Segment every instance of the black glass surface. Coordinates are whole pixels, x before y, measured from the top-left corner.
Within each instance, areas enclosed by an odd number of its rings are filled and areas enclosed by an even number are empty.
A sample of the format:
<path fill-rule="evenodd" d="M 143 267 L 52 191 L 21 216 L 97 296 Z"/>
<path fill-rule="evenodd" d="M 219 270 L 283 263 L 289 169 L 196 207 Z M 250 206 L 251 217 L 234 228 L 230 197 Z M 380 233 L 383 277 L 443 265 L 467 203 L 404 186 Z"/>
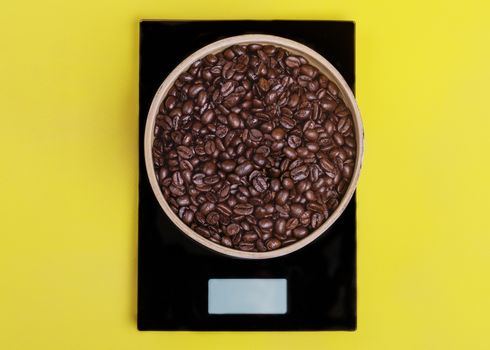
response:
<path fill-rule="evenodd" d="M 142 21 L 140 25 L 139 183 L 138 310 L 137 322 L 139 330 L 354 330 L 356 326 L 356 208 L 354 196 L 345 211 L 333 226 L 317 240 L 296 252 L 283 257 L 264 260 L 245 260 L 224 256 L 209 250 L 184 235 L 169 220 L 159 205 L 151 189 L 145 167 L 143 147 L 144 131 L 147 114 L 154 95 L 165 78 L 182 60 L 195 51 L 212 42 L 229 36 L 255 33 L 277 35 L 301 42 L 323 55 L 338 69 L 350 86 L 354 90 L 355 70 L 355 27 L 353 22 L 317 21 Z M 208 315 L 208 282 L 209 278 L 286 278 L 288 282 L 288 312 L 283 315 Z"/>

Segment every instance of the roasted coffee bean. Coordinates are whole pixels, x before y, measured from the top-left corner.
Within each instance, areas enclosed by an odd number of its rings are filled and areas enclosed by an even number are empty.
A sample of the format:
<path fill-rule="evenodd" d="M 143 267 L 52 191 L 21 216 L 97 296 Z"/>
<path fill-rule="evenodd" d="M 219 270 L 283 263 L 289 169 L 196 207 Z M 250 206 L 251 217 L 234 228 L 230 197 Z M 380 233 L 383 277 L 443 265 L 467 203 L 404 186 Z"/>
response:
<path fill-rule="evenodd" d="M 338 132 L 337 132 L 333 134 L 333 139 L 338 146 L 342 146 L 344 143 L 344 139 L 342 135 Z"/>
<path fill-rule="evenodd" d="M 288 190 L 282 190 L 278 192 L 275 199 L 276 204 L 280 205 L 281 206 L 287 203 L 288 197 L 289 197 L 289 193 Z"/>
<path fill-rule="evenodd" d="M 270 189 L 275 193 L 279 191 L 281 186 L 281 183 L 279 179 L 275 178 L 271 180 L 270 185 Z"/>
<path fill-rule="evenodd" d="M 232 246 L 232 239 L 231 241 L 230 237 L 226 236 L 222 236 L 221 239 L 221 244 L 224 246 L 231 248 Z"/>
<path fill-rule="evenodd" d="M 299 218 L 304 211 L 304 207 L 300 204 L 295 204 L 297 203 L 290 205 L 290 210 L 291 216 L 298 218 Z"/>
<path fill-rule="evenodd" d="M 193 154 L 194 153 L 192 149 L 186 146 L 178 146 L 177 148 L 177 152 L 179 156 L 183 159 L 188 159 L 192 158 Z"/>
<path fill-rule="evenodd" d="M 274 250 L 280 248 L 281 244 L 281 241 L 275 238 L 271 238 L 266 242 L 266 246 L 268 250 Z"/>
<path fill-rule="evenodd" d="M 206 217 L 206 222 L 210 225 L 216 225 L 219 221 L 220 217 L 218 213 L 215 211 L 211 211 Z"/>
<path fill-rule="evenodd" d="M 306 179 L 301 181 L 296 185 L 296 191 L 298 194 L 302 194 L 310 189 L 311 185 L 311 183 L 307 180 Z"/>
<path fill-rule="evenodd" d="M 210 233 L 209 229 L 205 227 L 201 226 L 196 226 L 198 227 L 194 228 L 195 231 L 202 236 L 206 238 L 209 238 L 211 236 Z"/>
<path fill-rule="evenodd" d="M 228 217 L 232 215 L 232 211 L 229 206 L 225 203 L 222 203 L 218 204 L 217 208 L 216 208 L 219 212 L 225 216 L 229 216 Z"/>
<path fill-rule="evenodd" d="M 185 209 L 185 212 L 183 213 L 182 220 L 185 224 L 189 225 L 193 222 L 194 218 L 194 214 L 192 210 L 188 209 Z"/>
<path fill-rule="evenodd" d="M 280 248 L 303 238 L 319 227 L 338 206 L 352 179 L 356 157 L 356 140 L 351 112 L 343 101 L 338 87 L 303 57 L 274 46 L 251 43 L 247 45 L 235 45 L 215 54 L 211 54 L 193 63 L 174 83 L 159 109 L 155 124 L 152 154 L 157 179 L 163 194 L 169 205 L 184 223 L 204 237 L 224 246 L 245 251 L 263 252 Z"/>
<path fill-rule="evenodd" d="M 304 225 L 302 226 L 307 227 L 311 222 L 311 213 L 310 211 L 306 211 L 302 213 L 299 220 L 300 220 L 301 225 Z"/>
<path fill-rule="evenodd" d="M 323 215 L 321 213 L 315 212 L 311 217 L 311 225 L 313 229 L 315 229 L 319 227 L 323 221 L 324 219 Z"/>
<path fill-rule="evenodd" d="M 242 241 L 247 243 L 251 243 L 256 241 L 259 237 L 258 237 L 257 233 L 252 232 L 248 232 L 242 235 Z"/>
<path fill-rule="evenodd" d="M 310 78 L 314 78 L 318 72 L 317 69 L 312 66 L 308 64 L 305 64 L 301 66 L 299 72 L 302 74 L 309 76 Z"/>
<path fill-rule="evenodd" d="M 246 161 L 236 167 L 235 169 L 235 173 L 239 176 L 244 176 L 248 175 L 252 172 L 254 168 L 253 165 L 250 161 Z"/>
<path fill-rule="evenodd" d="M 287 67 L 292 68 L 296 68 L 300 66 L 301 62 L 298 57 L 292 56 L 290 56 L 286 58 L 284 62 Z"/>
<path fill-rule="evenodd" d="M 286 129 L 289 130 L 294 128 L 296 124 L 295 120 L 289 117 L 285 116 L 283 116 L 279 121 L 281 125 L 282 126 Z"/>
<path fill-rule="evenodd" d="M 201 122 L 204 124 L 209 124 L 213 122 L 215 118 L 215 112 L 212 110 L 210 109 L 205 112 L 204 113 L 201 118 Z"/>
<path fill-rule="evenodd" d="M 233 208 L 233 212 L 237 215 L 250 215 L 252 214 L 254 210 L 254 206 L 250 204 L 245 203 L 243 204 L 238 204 Z"/>
<path fill-rule="evenodd" d="M 239 249 L 243 251 L 251 251 L 253 250 L 255 245 L 254 243 L 240 242 L 239 245 Z"/>
<path fill-rule="evenodd" d="M 205 151 L 206 154 L 211 155 L 216 151 L 216 146 L 214 141 L 212 140 L 210 140 L 206 142 L 204 147 Z"/>
<path fill-rule="evenodd" d="M 293 180 L 293 181 L 297 182 L 303 180 L 307 178 L 309 174 L 309 169 L 307 165 L 302 165 L 296 167 L 290 171 L 291 177 Z"/>
<path fill-rule="evenodd" d="M 253 160 L 255 164 L 261 167 L 265 165 L 267 161 L 267 158 L 261 153 L 255 153 L 252 157 Z"/>
<path fill-rule="evenodd" d="M 266 229 L 271 229 L 273 225 L 273 221 L 270 219 L 260 219 L 258 223 L 260 228 L 265 230 Z"/>
<path fill-rule="evenodd" d="M 318 138 L 318 133 L 317 131 L 312 129 L 309 129 L 304 132 L 304 137 L 310 141 L 316 141 Z"/>
<path fill-rule="evenodd" d="M 205 202 L 200 206 L 199 211 L 200 213 L 206 216 L 208 214 L 215 208 L 215 204 L 211 202 Z"/>
<path fill-rule="evenodd" d="M 296 135 L 292 135 L 288 137 L 288 144 L 291 148 L 295 149 L 301 145 L 302 143 L 302 141 L 300 137 Z"/>
<path fill-rule="evenodd" d="M 274 227 L 274 233 L 277 235 L 284 235 L 284 234 L 286 230 L 286 219 L 282 218 L 280 218 L 275 222 Z"/>
<path fill-rule="evenodd" d="M 307 228 L 303 227 L 298 227 L 294 229 L 292 231 L 295 238 L 300 239 L 304 238 L 308 233 L 308 232 Z"/>
<path fill-rule="evenodd" d="M 221 163 L 221 169 L 225 172 L 230 173 L 228 172 L 233 172 L 236 166 L 236 162 L 233 160 L 226 160 Z"/>
<path fill-rule="evenodd" d="M 232 223 L 226 227 L 225 234 L 229 236 L 233 236 L 239 233 L 241 229 L 239 225 L 235 223 Z"/>
<path fill-rule="evenodd" d="M 272 130 L 271 135 L 276 141 L 279 141 L 283 139 L 286 134 L 286 132 L 281 128 L 276 128 Z"/>
<path fill-rule="evenodd" d="M 252 180 L 253 186 L 253 187 L 257 192 L 261 193 L 266 191 L 269 185 L 267 182 L 266 178 L 262 176 L 257 176 Z"/>
<path fill-rule="evenodd" d="M 235 113 L 230 113 L 228 116 L 228 124 L 231 128 L 235 129 L 239 128 L 241 124 L 241 120 L 239 116 Z"/>
<path fill-rule="evenodd" d="M 258 240 L 255 242 L 255 246 L 256 246 L 258 251 L 260 252 L 264 252 L 267 251 L 267 248 L 262 240 Z"/>
<path fill-rule="evenodd" d="M 283 152 L 286 157 L 292 160 L 296 159 L 297 157 L 297 153 L 293 148 L 289 147 L 284 147 Z"/>
<path fill-rule="evenodd" d="M 233 92 L 235 88 L 236 82 L 232 81 L 233 80 L 228 80 L 222 85 L 220 91 L 222 96 L 225 97 L 229 95 Z"/>
<path fill-rule="evenodd" d="M 290 231 L 297 227 L 299 224 L 299 220 L 296 218 L 289 218 L 286 223 L 286 230 Z"/>

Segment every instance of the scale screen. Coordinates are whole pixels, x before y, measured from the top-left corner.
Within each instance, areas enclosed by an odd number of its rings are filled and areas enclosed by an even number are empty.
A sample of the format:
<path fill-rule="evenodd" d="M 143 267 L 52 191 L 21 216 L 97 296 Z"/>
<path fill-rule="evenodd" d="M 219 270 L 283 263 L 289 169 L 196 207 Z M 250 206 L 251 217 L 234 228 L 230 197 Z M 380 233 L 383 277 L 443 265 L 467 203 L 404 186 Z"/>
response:
<path fill-rule="evenodd" d="M 285 314 L 287 311 L 287 279 L 208 279 L 208 314 Z"/>

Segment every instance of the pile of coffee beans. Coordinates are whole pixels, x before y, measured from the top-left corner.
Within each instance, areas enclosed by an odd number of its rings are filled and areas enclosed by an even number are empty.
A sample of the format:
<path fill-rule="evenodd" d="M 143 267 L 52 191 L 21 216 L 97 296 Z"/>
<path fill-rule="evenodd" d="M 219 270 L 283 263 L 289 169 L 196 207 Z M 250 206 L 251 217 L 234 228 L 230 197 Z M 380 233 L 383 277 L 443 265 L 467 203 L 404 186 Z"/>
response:
<path fill-rule="evenodd" d="M 337 207 L 349 184 L 353 173 L 356 155 L 356 141 L 351 113 L 340 96 L 338 87 L 303 57 L 271 45 L 250 44 L 233 46 L 216 54 L 210 54 L 192 64 L 188 70 L 179 76 L 163 101 L 156 120 L 152 153 L 156 177 L 166 201 L 182 221 L 200 235 L 218 244 L 243 251 L 265 252 L 283 247 L 302 239 L 320 226 Z"/>

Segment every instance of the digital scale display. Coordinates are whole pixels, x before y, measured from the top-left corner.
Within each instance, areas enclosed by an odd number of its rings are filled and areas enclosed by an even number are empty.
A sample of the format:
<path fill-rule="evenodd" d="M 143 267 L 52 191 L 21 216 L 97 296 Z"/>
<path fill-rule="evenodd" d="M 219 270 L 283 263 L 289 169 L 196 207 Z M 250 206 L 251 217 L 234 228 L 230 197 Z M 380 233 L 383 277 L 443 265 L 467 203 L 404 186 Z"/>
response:
<path fill-rule="evenodd" d="M 209 279 L 208 284 L 208 314 L 285 314 L 287 311 L 287 279 Z"/>

